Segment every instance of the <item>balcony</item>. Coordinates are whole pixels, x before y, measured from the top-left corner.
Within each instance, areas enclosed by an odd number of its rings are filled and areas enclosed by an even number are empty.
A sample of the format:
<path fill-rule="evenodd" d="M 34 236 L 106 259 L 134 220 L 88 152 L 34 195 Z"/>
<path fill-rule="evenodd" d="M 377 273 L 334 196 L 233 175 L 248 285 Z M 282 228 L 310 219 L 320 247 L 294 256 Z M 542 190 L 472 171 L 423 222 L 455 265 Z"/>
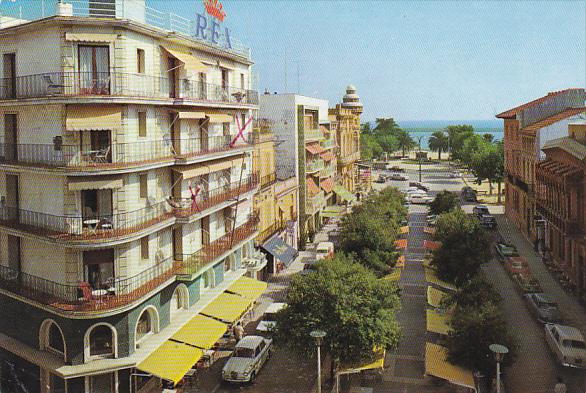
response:
<path fill-rule="evenodd" d="M 260 181 L 259 184 L 261 189 L 272 185 L 276 183 L 277 179 L 276 178 L 276 173 L 274 172 L 267 175 L 260 177 Z"/>
<path fill-rule="evenodd" d="M 309 173 L 313 173 L 324 169 L 325 166 L 325 162 L 321 159 L 315 159 L 317 160 L 313 160 L 306 163 L 306 172 Z"/>
<path fill-rule="evenodd" d="M 218 258 L 232 250 L 233 247 L 254 235 L 258 229 L 258 216 L 251 215 L 246 222 L 234 230 L 227 233 L 223 236 L 202 247 L 200 250 L 190 255 L 181 255 L 176 258 L 181 261 L 183 267 L 180 274 L 188 275 L 192 276 L 197 274 L 206 268 L 210 264 L 216 261 Z"/>
<path fill-rule="evenodd" d="M 238 182 L 234 182 L 224 187 L 219 187 L 212 190 L 200 192 L 194 200 L 190 198 L 178 198 L 172 199 L 171 203 L 174 207 L 175 216 L 179 219 L 196 216 L 205 211 L 224 202 L 231 200 L 235 200 L 240 195 L 254 190 L 258 185 L 257 175 L 252 175 Z"/>
<path fill-rule="evenodd" d="M 336 172 L 336 170 L 335 166 L 331 165 L 329 165 L 325 167 L 324 168 L 320 173 L 320 177 L 324 178 L 327 177 L 331 177 L 335 176 Z"/>
<path fill-rule="evenodd" d="M 81 283 L 77 285 L 56 283 L 37 276 L 30 275 L 8 267 L 0 266 L 0 289 L 4 290 L 65 312 L 87 312 L 104 311 L 119 308 L 137 301 L 150 293 L 175 275 L 182 265 L 171 257 L 161 262 L 132 277 L 111 279 L 108 289 L 96 288 L 100 291 L 89 287 L 87 283 Z"/>
<path fill-rule="evenodd" d="M 305 141 L 308 142 L 319 141 L 325 138 L 325 137 L 322 131 L 319 128 L 317 129 L 304 130 Z"/>
<path fill-rule="evenodd" d="M 283 231 L 286 227 L 286 221 L 281 221 L 277 220 L 266 228 L 260 230 L 259 234 L 256 236 L 255 241 L 256 246 L 258 247 L 275 234 Z"/>
<path fill-rule="evenodd" d="M 340 153 L 338 157 L 338 163 L 341 165 L 347 165 L 356 162 L 360 160 L 360 151 L 356 151 L 348 155 L 345 155 Z"/>
<path fill-rule="evenodd" d="M 19 76 L 13 79 L 9 78 L 0 79 L 0 99 L 4 100 L 53 97 L 89 96 L 100 97 L 106 96 L 159 99 L 180 99 L 214 103 L 219 103 L 243 105 L 258 105 L 259 99 L 257 91 L 228 86 L 205 83 L 189 79 L 181 79 L 178 84 L 178 92 L 173 90 L 168 78 L 148 75 L 118 72 L 92 73 L 82 72 L 56 72 L 23 76 Z"/>
<path fill-rule="evenodd" d="M 322 139 L 321 144 L 322 148 L 327 149 L 331 149 L 335 147 L 336 147 L 336 142 L 334 138 L 331 138 L 323 140 Z"/>
<path fill-rule="evenodd" d="M 584 235 L 584 226 L 579 220 L 571 219 L 566 218 L 557 213 L 552 209 L 548 206 L 547 201 L 542 199 L 538 199 L 536 208 L 539 213 L 551 224 L 557 228 L 567 236 L 571 237 L 580 236 Z"/>
<path fill-rule="evenodd" d="M 210 155 L 225 153 L 249 148 L 254 144 L 255 140 L 251 133 L 244 136 L 244 140 L 240 139 L 233 144 L 231 144 L 236 135 L 218 136 L 213 136 L 206 138 L 189 138 L 172 141 L 176 151 L 176 156 L 178 163 L 182 163 L 190 161 L 194 159 Z"/>
<path fill-rule="evenodd" d="M 306 201 L 306 209 L 309 214 L 312 214 L 320 210 L 326 206 L 326 203 L 324 191 L 320 191 L 319 193 L 313 196 L 308 196 L 308 197 Z"/>
<path fill-rule="evenodd" d="M 162 222 L 173 217 L 173 211 L 167 200 L 135 211 L 117 214 L 84 216 L 80 215 L 61 216 L 4 206 L 0 207 L 0 225 L 9 228 L 51 238 L 58 241 L 98 241 L 108 240 L 124 236 L 128 236 Z"/>

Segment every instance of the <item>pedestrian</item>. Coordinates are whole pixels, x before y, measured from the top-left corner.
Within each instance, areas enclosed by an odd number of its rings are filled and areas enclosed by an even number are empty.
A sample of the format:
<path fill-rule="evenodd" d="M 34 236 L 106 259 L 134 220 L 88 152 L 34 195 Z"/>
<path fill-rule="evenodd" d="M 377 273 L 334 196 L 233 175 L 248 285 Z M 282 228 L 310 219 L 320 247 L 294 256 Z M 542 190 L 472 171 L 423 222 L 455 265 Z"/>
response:
<path fill-rule="evenodd" d="M 242 338 L 244 335 L 244 329 L 240 321 L 233 327 L 233 334 L 236 340 L 236 342 L 239 342 Z"/>
<path fill-rule="evenodd" d="M 563 378 L 558 376 L 556 385 L 555 385 L 554 389 L 554 393 L 567 393 L 567 387 L 565 383 L 563 382 Z"/>

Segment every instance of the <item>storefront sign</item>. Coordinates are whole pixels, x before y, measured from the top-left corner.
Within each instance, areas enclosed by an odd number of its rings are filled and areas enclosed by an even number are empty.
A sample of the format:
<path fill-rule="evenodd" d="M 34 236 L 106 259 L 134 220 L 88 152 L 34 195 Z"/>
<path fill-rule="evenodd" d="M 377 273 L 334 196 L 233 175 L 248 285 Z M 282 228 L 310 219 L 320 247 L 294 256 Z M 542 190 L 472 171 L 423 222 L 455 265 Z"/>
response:
<path fill-rule="evenodd" d="M 197 38 L 208 41 L 216 45 L 221 45 L 228 49 L 232 49 L 229 30 L 226 26 L 223 30 L 221 24 L 227 16 L 222 4 L 219 0 L 203 0 L 205 11 L 205 13 L 197 13 L 197 19 L 195 35 Z"/>

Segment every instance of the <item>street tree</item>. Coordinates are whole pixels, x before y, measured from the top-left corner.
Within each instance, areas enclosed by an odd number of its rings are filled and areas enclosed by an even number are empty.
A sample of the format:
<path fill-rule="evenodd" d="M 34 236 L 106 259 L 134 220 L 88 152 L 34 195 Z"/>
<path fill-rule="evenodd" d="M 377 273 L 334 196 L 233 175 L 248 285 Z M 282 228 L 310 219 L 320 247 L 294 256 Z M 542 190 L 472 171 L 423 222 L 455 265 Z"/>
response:
<path fill-rule="evenodd" d="M 318 329 L 326 332 L 322 347 L 332 358 L 332 372 L 336 364 L 366 360 L 375 348 L 391 349 L 396 347 L 399 339 L 400 329 L 395 317 L 400 306 L 399 291 L 396 285 L 385 280 L 379 280 L 370 272 L 351 258 L 338 252 L 335 257 L 319 262 L 316 266 L 316 271 L 305 275 L 297 275 L 293 278 L 286 297 L 287 307 L 277 314 L 274 336 L 276 344 L 286 346 L 305 358 L 310 354 L 315 354 L 315 343 L 309 332 Z"/>
<path fill-rule="evenodd" d="M 448 143 L 450 152 L 453 159 L 460 159 L 460 155 L 466 139 L 474 134 L 474 130 L 472 126 L 468 125 L 454 125 L 446 127 L 446 131 L 448 135 Z"/>
<path fill-rule="evenodd" d="M 407 131 L 401 130 L 396 132 L 396 136 L 398 143 L 398 147 L 401 151 L 402 152 L 402 156 L 405 157 L 406 153 L 410 151 L 415 147 L 418 145 L 416 143 Z"/>
<path fill-rule="evenodd" d="M 374 131 L 377 133 L 391 133 L 396 131 L 400 129 L 399 125 L 397 124 L 393 118 L 377 118 L 375 122 L 375 126 Z"/>
<path fill-rule="evenodd" d="M 442 243 L 441 247 L 433 252 L 432 264 L 436 267 L 439 277 L 446 281 L 461 285 L 472 278 L 479 272 L 481 264 L 488 261 L 490 257 L 489 247 L 490 243 L 485 231 L 475 217 L 467 215 L 463 210 L 457 209 L 451 212 L 440 215 L 436 222 L 436 239 Z"/>
<path fill-rule="evenodd" d="M 470 168 L 475 176 L 477 184 L 481 184 L 483 180 L 487 180 L 489 183 L 489 194 L 492 195 L 493 188 L 492 184 L 498 180 L 502 180 L 504 173 L 504 159 L 503 154 L 498 144 L 490 144 L 478 149 L 472 156 Z M 500 194 L 500 186 L 499 188 L 499 196 Z"/>
<path fill-rule="evenodd" d="M 441 156 L 442 152 L 448 151 L 449 141 L 448 136 L 442 131 L 436 131 L 432 133 L 429 139 L 428 144 L 431 151 L 438 152 L 438 159 L 441 160 Z"/>
<path fill-rule="evenodd" d="M 445 190 L 436 195 L 434 199 L 429 206 L 430 213 L 438 215 L 449 212 L 453 210 L 458 207 L 459 201 L 459 197 L 455 193 Z"/>
<path fill-rule="evenodd" d="M 479 152 L 487 151 L 491 148 L 492 144 L 486 141 L 481 135 L 477 134 L 473 134 L 465 139 L 463 146 L 459 154 L 459 159 L 470 168 L 473 164 L 473 159 L 475 155 L 481 153 Z"/>

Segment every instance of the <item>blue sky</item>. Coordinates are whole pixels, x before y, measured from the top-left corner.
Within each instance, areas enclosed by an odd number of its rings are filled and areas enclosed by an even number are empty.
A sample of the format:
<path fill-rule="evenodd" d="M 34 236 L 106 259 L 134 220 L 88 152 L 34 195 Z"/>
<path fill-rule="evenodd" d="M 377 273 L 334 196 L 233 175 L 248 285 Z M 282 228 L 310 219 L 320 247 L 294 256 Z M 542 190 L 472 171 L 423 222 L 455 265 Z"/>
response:
<path fill-rule="evenodd" d="M 364 121 L 388 115 L 400 120 L 492 119 L 496 113 L 541 96 L 550 91 L 573 87 L 584 87 L 586 78 L 586 1 L 539 2 L 473 1 L 363 1 L 235 0 L 224 0 L 224 9 L 229 13 L 224 23 L 236 37 L 252 48 L 259 90 L 298 92 L 297 69 L 300 75 L 299 91 L 303 94 L 329 99 L 331 104 L 340 100 L 348 83 L 355 84 L 365 106 Z M 196 12 L 203 12 L 202 0 L 146 0 L 153 8 L 170 10 L 186 18 L 195 18 Z M 284 83 L 286 58 L 288 67 L 288 84 Z"/>

